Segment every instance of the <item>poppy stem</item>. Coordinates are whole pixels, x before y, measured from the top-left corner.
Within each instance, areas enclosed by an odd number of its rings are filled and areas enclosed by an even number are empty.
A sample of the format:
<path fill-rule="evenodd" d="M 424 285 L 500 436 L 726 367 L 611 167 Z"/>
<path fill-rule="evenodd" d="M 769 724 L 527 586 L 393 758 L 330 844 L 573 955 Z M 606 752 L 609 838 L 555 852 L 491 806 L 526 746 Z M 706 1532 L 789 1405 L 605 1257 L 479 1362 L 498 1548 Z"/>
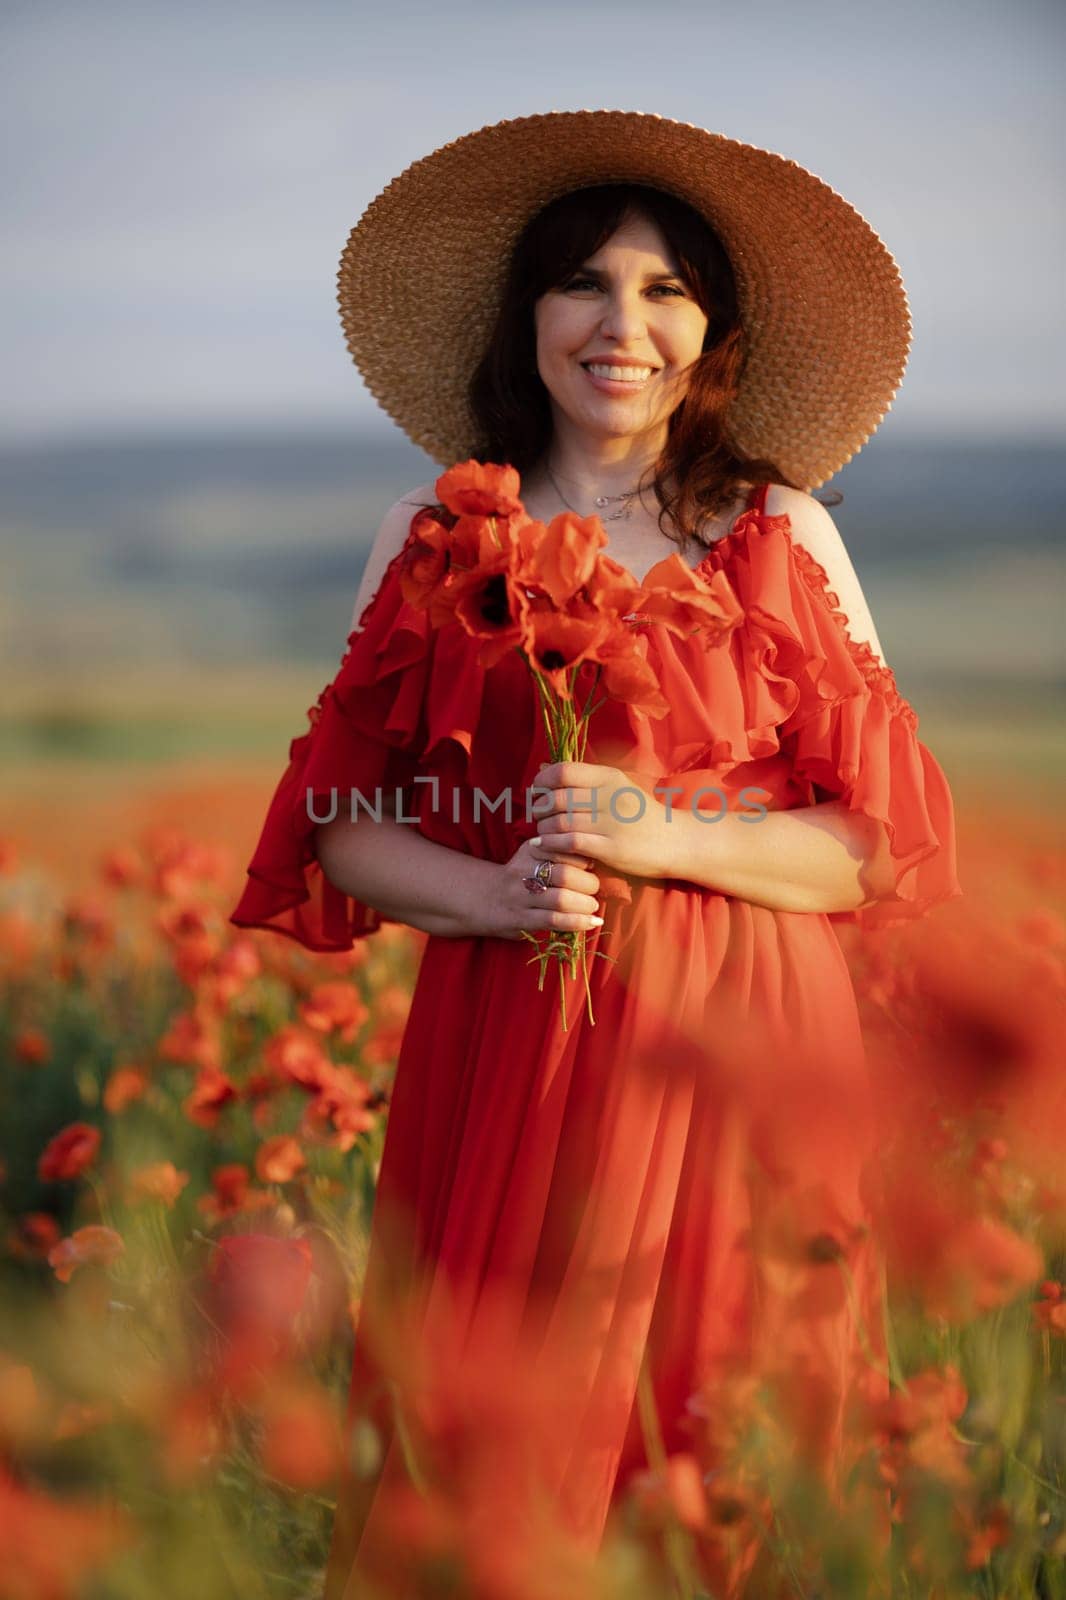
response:
<path fill-rule="evenodd" d="M 905 1388 L 906 1384 L 899 1366 L 889 1326 L 887 1308 L 882 1300 L 882 1306 L 885 1324 L 885 1337 L 888 1366 L 880 1360 L 874 1351 L 860 1304 L 854 1277 L 849 1263 L 842 1257 L 838 1257 L 836 1263 L 844 1280 L 850 1308 L 861 1347 L 871 1367 L 898 1387 Z"/>
<path fill-rule="evenodd" d="M 579 714 L 574 697 L 581 664 L 570 669 L 567 676 L 565 696 L 560 696 L 538 670 L 529 656 L 518 647 L 531 672 L 536 686 L 541 714 L 551 762 L 583 761 L 589 732 L 589 705 L 602 669 L 597 665 L 595 680 L 583 710 Z M 563 1030 L 568 1032 L 565 967 L 569 967 L 569 976 L 576 979 L 581 973 L 590 1025 L 595 1025 L 585 931 L 567 930 L 551 937 L 542 950 L 534 933 L 526 931 L 522 935 L 537 946 L 537 954 L 529 959 L 539 961 L 538 993 L 543 991 L 547 965 L 554 955 L 557 961 L 560 990 L 560 1010 Z"/>
<path fill-rule="evenodd" d="M 581 714 L 583 722 L 587 730 L 587 721 L 596 707 L 589 707 L 598 686 L 603 666 L 597 662 L 595 669 L 595 673 L 589 695 Z M 605 702 L 601 700 L 597 705 Z"/>
<path fill-rule="evenodd" d="M 669 1490 L 667 1456 L 656 1405 L 648 1360 L 648 1347 L 646 1343 L 641 1359 L 637 1383 L 637 1400 L 640 1425 L 649 1466 L 661 1485 L 668 1520 L 663 1535 L 669 1565 L 683 1600 L 693 1600 L 698 1590 L 691 1558 L 690 1536 L 679 1520 Z"/>

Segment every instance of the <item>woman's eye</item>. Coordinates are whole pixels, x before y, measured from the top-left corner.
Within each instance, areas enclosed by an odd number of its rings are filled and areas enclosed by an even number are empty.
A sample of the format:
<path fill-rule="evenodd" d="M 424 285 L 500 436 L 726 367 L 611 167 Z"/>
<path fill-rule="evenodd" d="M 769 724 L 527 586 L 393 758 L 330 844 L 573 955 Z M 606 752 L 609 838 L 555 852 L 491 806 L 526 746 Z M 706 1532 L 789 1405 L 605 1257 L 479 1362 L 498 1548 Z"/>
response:
<path fill-rule="evenodd" d="M 588 278 L 577 277 L 570 280 L 565 286 L 567 290 L 589 287 L 598 288 L 599 284 L 594 280 Z M 668 295 L 683 296 L 685 291 L 679 287 L 667 284 L 656 284 L 651 286 L 652 290 L 664 290 Z"/>

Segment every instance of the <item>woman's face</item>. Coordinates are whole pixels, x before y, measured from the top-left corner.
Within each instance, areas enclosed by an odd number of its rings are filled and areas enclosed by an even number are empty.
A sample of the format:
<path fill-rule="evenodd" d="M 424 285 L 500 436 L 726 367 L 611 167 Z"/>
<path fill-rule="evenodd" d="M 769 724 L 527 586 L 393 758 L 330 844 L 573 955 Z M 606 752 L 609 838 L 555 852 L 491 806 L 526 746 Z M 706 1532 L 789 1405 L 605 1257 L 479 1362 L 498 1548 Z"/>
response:
<path fill-rule="evenodd" d="M 708 320 L 678 273 L 678 265 L 657 225 L 642 217 L 626 218 L 607 242 L 566 280 L 537 299 L 534 309 L 538 371 L 548 391 L 557 430 L 567 421 L 580 433 L 619 438 L 638 435 L 663 427 L 686 393 L 691 365 L 700 354 Z M 623 380 L 611 379 L 604 370 L 612 364 L 628 369 Z"/>

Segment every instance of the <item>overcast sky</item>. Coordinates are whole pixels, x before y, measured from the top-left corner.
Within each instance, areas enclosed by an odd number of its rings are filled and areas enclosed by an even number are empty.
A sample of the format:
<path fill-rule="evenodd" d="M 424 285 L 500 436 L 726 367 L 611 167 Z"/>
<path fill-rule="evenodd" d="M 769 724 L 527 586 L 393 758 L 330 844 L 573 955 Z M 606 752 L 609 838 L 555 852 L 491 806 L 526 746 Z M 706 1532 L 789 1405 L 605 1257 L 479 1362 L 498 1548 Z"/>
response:
<path fill-rule="evenodd" d="M 597 106 L 660 112 L 790 156 L 840 192 L 879 232 L 902 268 L 916 329 L 911 363 L 889 422 L 899 430 L 1048 436 L 1064 426 L 1063 393 L 1066 9 L 1048 0 L 729 0 L 579 0 L 346 4 L 317 0 L 185 0 L 179 4 L 5 0 L 0 41 L 5 206 L 0 271 L 4 325 L 0 441 L 219 424 L 365 425 L 391 431 L 345 351 L 334 299 L 337 262 L 351 225 L 390 178 L 438 145 L 503 117 Z"/>

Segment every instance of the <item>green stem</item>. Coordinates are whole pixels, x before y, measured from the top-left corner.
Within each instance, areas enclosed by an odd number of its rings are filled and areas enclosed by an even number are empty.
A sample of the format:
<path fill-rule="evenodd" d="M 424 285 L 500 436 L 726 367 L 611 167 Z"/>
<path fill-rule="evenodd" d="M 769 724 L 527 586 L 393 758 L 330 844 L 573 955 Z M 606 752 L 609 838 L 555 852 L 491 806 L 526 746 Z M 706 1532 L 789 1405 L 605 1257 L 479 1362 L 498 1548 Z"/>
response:
<path fill-rule="evenodd" d="M 778 1536 L 779 1543 L 776 1547 L 760 1527 L 759 1531 L 765 1548 L 769 1549 L 773 1558 L 781 1562 L 800 1600 L 809 1600 L 808 1592 L 803 1585 L 791 1557 L 789 1537 L 783 1526 L 777 1509 L 772 1507 L 771 1512 L 774 1529 Z"/>
<path fill-rule="evenodd" d="M 585 988 L 587 1006 L 590 1025 L 595 1026 L 595 1019 L 593 1014 L 591 990 L 587 957 L 586 941 L 583 937 L 580 944 L 583 980 Z"/>
<path fill-rule="evenodd" d="M 429 1492 L 429 1483 L 418 1463 L 410 1431 L 404 1418 L 397 1384 L 391 1380 L 388 1385 L 392 1395 L 392 1410 L 396 1433 L 403 1454 L 406 1467 L 412 1483 L 418 1493 L 425 1497 Z"/>
<path fill-rule="evenodd" d="M 1038 1474 L 1011 1448 L 1000 1443 L 1005 1455 L 1034 1481 L 1049 1491 L 1055 1498 L 1066 1501 L 1066 1496 L 1060 1488 Z M 950 1431 L 955 1439 L 969 1447 L 978 1448 L 984 1441 L 966 1438 L 957 1428 L 952 1427 Z"/>
<path fill-rule="evenodd" d="M 837 1263 L 845 1282 L 849 1305 L 864 1354 L 872 1368 L 902 1388 L 907 1387 L 898 1366 L 898 1360 L 893 1363 L 893 1348 L 889 1331 L 886 1325 L 886 1350 L 890 1356 L 887 1368 L 873 1350 L 864 1318 L 859 1304 L 854 1278 L 849 1263 L 842 1257 L 838 1257 Z M 887 1326 L 887 1309 L 882 1296 L 882 1305 Z"/>
<path fill-rule="evenodd" d="M 698 1587 L 691 1558 L 690 1537 L 677 1517 L 668 1493 L 667 1457 L 658 1417 L 648 1362 L 648 1350 L 645 1344 L 638 1375 L 637 1388 L 638 1415 L 649 1465 L 660 1480 L 666 1501 L 668 1524 L 664 1531 L 664 1541 L 669 1565 L 683 1600 L 693 1600 Z"/>
<path fill-rule="evenodd" d="M 115 1225 L 115 1220 L 106 1193 L 94 1174 L 86 1172 L 85 1176 L 87 1184 L 92 1191 L 96 1200 L 99 1215 L 102 1225 L 109 1227 L 114 1231 L 119 1231 Z"/>
<path fill-rule="evenodd" d="M 546 737 L 550 752 L 554 749 L 555 745 L 552 722 L 550 715 L 550 701 L 546 686 L 541 676 L 526 656 L 520 650 L 531 672 L 537 689 L 540 708 L 544 725 Z"/>
<path fill-rule="evenodd" d="M 153 1208 L 153 1227 L 166 1263 L 174 1274 L 180 1277 L 182 1269 L 174 1248 L 162 1201 L 151 1200 L 147 1203 Z"/>
<path fill-rule="evenodd" d="M 584 709 L 579 714 L 576 703 L 578 666 L 571 668 L 567 677 L 567 694 L 559 697 L 523 650 L 517 647 L 525 660 L 534 680 L 551 762 L 582 761 L 587 747 L 590 711 L 589 706 L 602 670 L 599 666 Z M 529 960 L 539 962 L 538 992 L 543 992 L 547 964 L 554 956 L 558 967 L 562 1029 L 568 1031 L 566 996 L 566 966 L 571 977 L 577 979 L 579 968 L 583 978 L 587 1011 L 591 1025 L 595 1025 L 585 934 L 578 929 L 552 935 L 542 950 L 536 935 L 527 931 L 521 935 L 536 946 L 536 954 Z"/>
<path fill-rule="evenodd" d="M 602 664 L 597 663 L 595 669 L 593 681 L 585 706 L 581 714 L 582 721 L 587 724 L 588 719 L 591 715 L 590 704 L 598 686 L 602 672 Z"/>

